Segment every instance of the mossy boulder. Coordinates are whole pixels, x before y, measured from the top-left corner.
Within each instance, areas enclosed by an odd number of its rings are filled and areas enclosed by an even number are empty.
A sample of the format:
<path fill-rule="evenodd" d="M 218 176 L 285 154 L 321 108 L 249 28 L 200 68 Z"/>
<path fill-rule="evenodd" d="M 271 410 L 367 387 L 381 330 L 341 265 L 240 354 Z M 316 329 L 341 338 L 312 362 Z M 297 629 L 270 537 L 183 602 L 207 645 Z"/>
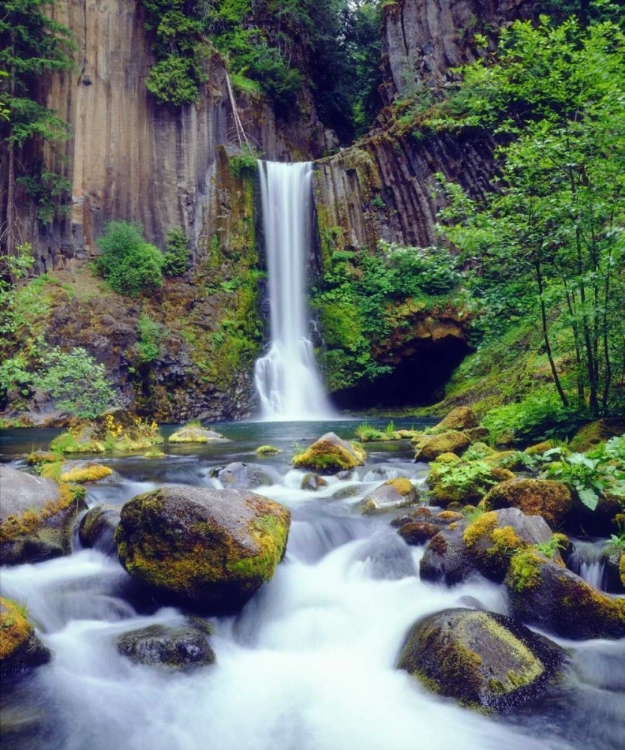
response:
<path fill-rule="evenodd" d="M 441 527 L 433 523 L 426 521 L 411 520 L 401 525 L 398 531 L 399 535 L 403 538 L 406 543 L 412 546 L 417 546 L 425 544 L 441 530 Z"/>
<path fill-rule="evenodd" d="M 495 512 L 485 513 L 471 521 L 467 519 L 453 523 L 431 539 L 420 562 L 420 575 L 423 580 L 438 581 L 453 585 L 465 580 L 473 574 L 479 573 L 492 580 L 500 582 L 504 578 L 511 558 L 517 550 L 526 548 L 533 544 L 550 542 L 552 533 L 544 520 L 537 516 L 527 516 L 517 509 L 506 509 Z"/>
<path fill-rule="evenodd" d="M 113 476 L 113 470 L 107 466 L 93 462 L 77 462 L 68 465 L 64 465 L 59 479 L 63 482 L 77 483 L 79 484 L 95 482 Z"/>
<path fill-rule="evenodd" d="M 225 489 L 252 489 L 264 486 L 270 486 L 280 481 L 280 476 L 276 470 L 268 466 L 262 466 L 258 464 L 242 462 L 234 462 L 224 467 L 216 467 L 210 471 L 210 476 L 217 478 L 222 484 Z"/>
<path fill-rule="evenodd" d="M 567 519 L 567 524 L 574 533 L 587 534 L 607 537 L 619 530 L 619 516 L 625 512 L 625 498 L 620 497 L 606 492 L 599 495 L 597 506 L 593 511 L 581 501 L 577 492 L 572 492 L 573 500 L 572 509 Z"/>
<path fill-rule="evenodd" d="M 135 497 L 123 506 L 115 537 L 120 561 L 131 576 L 151 590 L 158 599 L 189 605 L 211 613 L 237 612 L 273 574 L 285 551 L 290 523 L 290 513 L 279 504 L 249 491 L 178 487 L 170 487 L 156 490 Z"/>
<path fill-rule="evenodd" d="M 483 442 L 488 440 L 490 436 L 490 432 L 488 428 L 482 427 L 476 427 L 474 428 L 461 430 L 465 434 L 472 444 L 479 443 Z"/>
<path fill-rule="evenodd" d="M 2 490 L 2 501 L 0 505 L 0 564 L 19 564 L 39 562 L 61 556 L 69 553 L 72 525 L 78 513 L 85 508 L 85 489 L 77 485 L 67 484 L 58 484 L 52 480 L 26 474 L 6 466 L 0 466 L 0 483 Z"/>
<path fill-rule="evenodd" d="M 415 456 L 415 461 L 431 462 L 441 455 L 447 453 L 451 453 L 460 455 L 470 446 L 471 442 L 468 437 L 461 432 L 457 431 L 449 431 L 444 433 L 438 434 L 420 443 Z"/>
<path fill-rule="evenodd" d="M 612 438 L 625 434 L 625 419 L 621 418 L 604 418 L 586 425 L 579 430 L 572 439 L 569 446 L 572 451 L 584 453 L 595 448 Z"/>
<path fill-rule="evenodd" d="M 54 438 L 50 444 L 50 449 L 55 452 L 67 455 L 88 454 L 103 454 L 106 450 L 105 441 L 105 437 L 100 431 L 95 424 L 90 422 L 79 425 L 73 427 Z"/>
<path fill-rule="evenodd" d="M 303 490 L 317 491 L 319 488 L 327 486 L 328 482 L 324 478 L 310 472 L 305 474 L 301 481 L 300 488 Z"/>
<path fill-rule="evenodd" d="M 50 652 L 41 642 L 34 633 L 34 629 L 28 621 L 24 610 L 15 603 L 0 597 L 0 677 L 4 678 L 14 676 L 50 661 L 51 656 Z"/>
<path fill-rule="evenodd" d="M 262 445 L 257 448 L 255 452 L 258 456 L 274 455 L 283 453 L 282 450 L 272 445 Z"/>
<path fill-rule="evenodd" d="M 516 479 L 496 485 L 484 498 L 484 510 L 494 510 L 510 507 L 517 508 L 527 515 L 541 515 L 554 530 L 561 525 L 573 507 L 573 499 L 569 488 L 564 484 L 556 481 L 529 479 Z"/>
<path fill-rule="evenodd" d="M 389 479 L 366 496 L 363 500 L 360 507 L 364 514 L 374 514 L 387 512 L 412 505 L 418 500 L 418 494 L 416 489 L 408 479 L 402 478 Z"/>
<path fill-rule="evenodd" d="M 555 443 L 551 440 L 547 440 L 536 444 L 534 444 L 525 448 L 524 452 L 529 455 L 541 455 L 547 451 L 552 449 L 555 447 Z"/>
<path fill-rule="evenodd" d="M 398 668 L 406 670 L 418 679 L 429 689 L 441 695 L 454 698 L 469 707 L 484 708 L 503 712 L 540 697 L 555 678 L 566 653 L 563 649 L 509 617 L 489 612 L 464 609 L 450 609 L 432 615 L 415 625 L 409 632 L 399 657 Z"/>
<path fill-rule="evenodd" d="M 360 446 L 342 439 L 332 432 L 328 432 L 315 442 L 307 450 L 293 457 L 294 467 L 325 475 L 332 475 L 341 471 L 350 470 L 365 463 L 366 453 Z"/>
<path fill-rule="evenodd" d="M 120 506 L 102 504 L 93 507 L 81 518 L 78 528 L 79 541 L 83 547 L 96 549 L 108 555 L 116 554 L 115 532 L 120 521 Z"/>
<path fill-rule="evenodd" d="M 516 553 L 511 559 L 505 582 L 512 615 L 527 623 L 562 637 L 577 640 L 596 638 L 615 639 L 625 637 L 625 599 L 615 598 L 600 592 L 580 577 L 534 548 L 530 548 Z"/>
<path fill-rule="evenodd" d="M 184 443 L 201 444 L 212 443 L 229 442 L 227 438 L 215 431 L 204 428 L 198 424 L 189 424 L 174 432 L 167 440 L 171 443 Z"/>
<path fill-rule="evenodd" d="M 188 671 L 213 664 L 217 658 L 207 639 L 208 623 L 204 629 L 188 624 L 177 627 L 154 625 L 122 634 L 117 641 L 117 651 L 134 663 L 155 667 L 163 667 L 178 671 Z"/>
<path fill-rule="evenodd" d="M 475 413 L 471 407 L 465 406 L 460 406 L 451 410 L 441 421 L 431 428 L 430 433 L 435 434 L 451 431 L 463 431 L 479 427 L 479 422 Z"/>

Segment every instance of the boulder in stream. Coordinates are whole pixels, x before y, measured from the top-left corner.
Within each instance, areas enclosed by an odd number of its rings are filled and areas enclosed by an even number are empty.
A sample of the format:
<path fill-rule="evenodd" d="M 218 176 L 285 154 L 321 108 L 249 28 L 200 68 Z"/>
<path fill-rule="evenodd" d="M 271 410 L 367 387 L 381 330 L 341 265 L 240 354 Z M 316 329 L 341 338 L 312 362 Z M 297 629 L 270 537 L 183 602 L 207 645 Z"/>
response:
<path fill-rule="evenodd" d="M 366 456 L 365 451 L 357 445 L 341 439 L 334 432 L 328 432 L 315 442 L 307 449 L 293 458 L 294 467 L 325 475 L 331 475 L 339 472 L 353 469 L 357 466 L 364 465 Z"/>
<path fill-rule="evenodd" d="M 229 442 L 229 440 L 219 433 L 215 431 L 204 428 L 199 424 L 189 424 L 174 432 L 167 440 L 171 443 L 182 443 L 203 444 L 210 443 Z"/>
<path fill-rule="evenodd" d="M 263 486 L 269 486 L 277 483 L 281 480 L 279 473 L 271 467 L 253 463 L 238 462 L 234 462 L 224 467 L 216 467 L 211 470 L 210 476 L 217 478 L 226 489 L 253 489 Z"/>
<path fill-rule="evenodd" d="M 5 678 L 25 672 L 35 667 L 49 662 L 51 657 L 50 651 L 44 646 L 34 633 L 34 629 L 28 621 L 25 611 L 16 604 L 6 599 L 0 598 L 0 632 L 2 636 L 0 640 L 0 677 Z"/>
<path fill-rule="evenodd" d="M 328 485 L 328 482 L 322 477 L 313 473 L 306 473 L 302 479 L 300 487 L 302 490 L 317 491 L 320 487 L 324 487 Z"/>
<path fill-rule="evenodd" d="M 83 547 L 96 549 L 108 555 L 116 554 L 116 546 L 114 538 L 115 532 L 120 520 L 120 506 L 104 504 L 92 507 L 81 519 L 78 528 L 79 540 Z"/>
<path fill-rule="evenodd" d="M 131 576 L 151 590 L 158 599 L 194 606 L 201 610 L 217 614 L 238 611 L 273 574 L 285 551 L 290 523 L 290 512 L 277 503 L 249 491 L 183 487 L 165 487 L 137 496 L 123 506 L 120 523 L 115 534 L 120 561 Z"/>
<path fill-rule="evenodd" d="M 176 670 L 187 671 L 215 663 L 215 654 L 207 639 L 207 633 L 210 629 L 208 625 L 204 628 L 190 624 L 174 627 L 157 624 L 123 634 L 117 640 L 117 651 L 134 663 L 159 667 L 166 667 Z"/>
<path fill-rule="evenodd" d="M 511 559 L 505 582 L 512 614 L 524 622 L 565 638 L 576 640 L 595 638 L 615 639 L 625 637 L 625 599 L 611 597 L 601 592 L 562 565 L 552 560 L 535 548 L 518 551 Z"/>
<path fill-rule="evenodd" d="M 419 497 L 416 489 L 412 483 L 407 478 L 403 478 L 390 479 L 386 481 L 366 496 L 361 503 L 361 509 L 364 514 L 371 514 L 382 513 L 406 507 L 415 503 Z"/>
<path fill-rule="evenodd" d="M 459 583 L 477 571 L 492 580 L 500 582 L 504 579 L 512 556 L 516 551 L 538 543 L 548 543 L 553 536 L 545 520 L 538 516 L 527 516 L 517 509 L 510 508 L 482 514 L 473 521 L 466 520 L 452 523 L 431 539 L 420 562 L 420 575 L 423 580 L 444 582 L 448 585 Z"/>
<path fill-rule="evenodd" d="M 415 456 L 416 462 L 430 462 L 435 460 L 439 456 L 446 453 L 452 453 L 460 456 L 470 445 L 471 441 L 464 433 L 452 430 L 432 436 L 424 436 L 416 445 L 417 450 Z"/>
<path fill-rule="evenodd" d="M 85 509 L 85 489 L 76 485 L 58 484 L 53 480 L 30 475 L 7 466 L 0 466 L 0 486 L 2 498 L 0 505 L 0 564 L 20 564 L 44 561 L 69 553 L 72 523 L 79 511 Z"/>
<path fill-rule="evenodd" d="M 457 608 L 443 611 L 430 616 L 413 626 L 406 639 L 400 655 L 398 666 L 416 677 L 431 691 L 453 698 L 470 707 L 493 709 L 502 712 L 540 697 L 554 678 L 564 658 L 564 650 L 544 637 L 534 633 L 514 619 L 490 612 Z"/>

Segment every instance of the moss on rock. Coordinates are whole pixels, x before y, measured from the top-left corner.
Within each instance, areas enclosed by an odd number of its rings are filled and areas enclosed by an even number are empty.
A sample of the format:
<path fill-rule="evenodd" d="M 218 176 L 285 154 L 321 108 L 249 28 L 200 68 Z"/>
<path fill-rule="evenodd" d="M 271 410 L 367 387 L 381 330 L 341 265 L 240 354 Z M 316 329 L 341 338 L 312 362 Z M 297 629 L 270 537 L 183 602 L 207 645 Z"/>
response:
<path fill-rule="evenodd" d="M 446 453 L 453 453 L 460 456 L 470 445 L 470 439 L 460 431 L 448 431 L 434 436 L 419 444 L 415 457 L 416 461 L 432 462 L 439 456 Z"/>
<path fill-rule="evenodd" d="M 484 506 L 486 510 L 494 510 L 509 507 L 515 507 L 528 515 L 541 515 L 552 528 L 556 528 L 562 524 L 573 505 L 573 499 L 570 491 L 567 486 L 559 482 L 548 480 L 524 479 L 517 479 L 504 482 L 491 489 L 484 499 Z"/>
<path fill-rule="evenodd" d="M 530 625 L 534 625 L 560 636 L 576 640 L 592 638 L 621 638 L 625 636 L 625 600 L 611 597 L 598 591 L 580 577 L 535 549 L 528 549 L 513 555 L 505 581 L 513 616 Z"/>
<path fill-rule="evenodd" d="M 473 409 L 467 406 L 460 406 L 453 409 L 437 424 L 429 431 L 433 434 L 443 433 L 450 431 L 462 431 L 479 427 L 479 422 Z"/>
<path fill-rule="evenodd" d="M 356 444 L 343 440 L 330 431 L 324 435 L 307 449 L 293 457 L 293 463 L 295 467 L 325 475 L 334 474 L 340 471 L 350 470 L 360 465 L 364 465 L 366 454 L 364 450 Z"/>
<path fill-rule="evenodd" d="M 51 656 L 49 651 L 34 634 L 34 629 L 28 621 L 24 610 L 15 603 L 0 597 L 0 677 L 6 677 L 14 675 L 48 662 Z"/>
<path fill-rule="evenodd" d="M 360 506 L 363 513 L 367 515 L 386 512 L 414 504 L 418 498 L 417 490 L 407 478 L 404 477 L 387 480 L 364 498 Z"/>
<path fill-rule="evenodd" d="M 540 696 L 555 676 L 564 656 L 563 650 L 543 637 L 533 634 L 529 629 L 509 618 L 494 613 L 461 609 L 452 609 L 437 613 L 416 624 L 408 634 L 400 655 L 398 666 L 416 677 L 430 689 L 442 695 L 456 698 L 465 706 L 503 711 Z"/>
<path fill-rule="evenodd" d="M 201 444 L 223 442 L 228 442 L 227 438 L 217 432 L 203 428 L 200 424 L 190 423 L 173 433 L 168 440 L 171 443 L 180 443 Z"/>
<path fill-rule="evenodd" d="M 584 453 L 596 447 L 612 438 L 625 434 L 625 419 L 621 418 L 606 418 L 598 420 L 586 425 L 579 430 L 572 439 L 569 446 L 572 451 L 580 452 Z"/>
<path fill-rule="evenodd" d="M 120 561 L 128 572 L 162 599 L 186 603 L 215 613 L 237 611 L 273 574 L 285 551 L 290 521 L 290 513 L 277 503 L 249 491 L 170 487 L 137 496 L 123 506 L 120 523 L 115 534 Z"/>
<path fill-rule="evenodd" d="M 81 484 L 84 483 L 94 482 L 112 475 L 113 471 L 109 467 L 94 463 L 87 463 L 86 465 L 73 468 L 61 474 L 60 478 L 62 482 L 72 482 Z"/>
<path fill-rule="evenodd" d="M 282 450 L 272 445 L 262 445 L 257 448 L 255 452 L 258 456 L 274 455 L 279 454 L 284 452 Z"/>

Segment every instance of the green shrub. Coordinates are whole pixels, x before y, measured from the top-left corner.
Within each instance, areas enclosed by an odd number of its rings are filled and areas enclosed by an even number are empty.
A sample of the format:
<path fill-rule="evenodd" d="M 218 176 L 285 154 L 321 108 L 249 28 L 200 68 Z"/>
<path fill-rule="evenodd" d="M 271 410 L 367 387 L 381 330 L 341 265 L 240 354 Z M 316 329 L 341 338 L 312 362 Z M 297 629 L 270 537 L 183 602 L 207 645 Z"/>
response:
<path fill-rule="evenodd" d="M 180 276 L 186 273 L 188 269 L 189 257 L 189 251 L 187 245 L 187 239 L 184 233 L 179 229 L 175 228 L 168 232 L 167 237 L 166 252 L 164 256 L 162 270 L 164 275 L 168 277 Z"/>
<path fill-rule="evenodd" d="M 47 367 L 42 374 L 34 377 L 34 386 L 51 397 L 59 408 L 81 418 L 89 419 L 94 418 L 115 404 L 116 399 L 113 384 L 107 379 L 105 365 L 99 364 L 82 348 L 76 348 L 68 353 L 62 351 L 58 348 L 53 348 L 45 357 Z"/>
<path fill-rule="evenodd" d="M 157 248 L 145 242 L 142 234 L 143 230 L 142 226 L 121 221 L 107 223 L 104 233 L 97 243 L 102 253 L 97 260 L 97 268 L 114 291 L 133 297 L 142 291 L 160 288 L 163 282 L 162 270 L 164 261 L 163 256 Z"/>
<path fill-rule="evenodd" d="M 258 156 L 254 149 L 247 144 L 243 144 L 240 153 L 229 158 L 229 166 L 233 173 L 240 179 L 250 175 L 254 175 L 258 169 Z"/>

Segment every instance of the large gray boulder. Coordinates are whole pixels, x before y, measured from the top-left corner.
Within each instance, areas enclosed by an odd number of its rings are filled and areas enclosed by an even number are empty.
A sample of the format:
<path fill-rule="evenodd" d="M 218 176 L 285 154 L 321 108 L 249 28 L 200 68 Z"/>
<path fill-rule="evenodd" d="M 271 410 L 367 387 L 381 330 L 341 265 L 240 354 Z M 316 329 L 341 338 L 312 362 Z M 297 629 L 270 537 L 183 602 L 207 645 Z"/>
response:
<path fill-rule="evenodd" d="M 0 466 L 0 492 L 2 500 L 0 504 L 0 564 L 18 564 L 40 562 L 69 553 L 72 524 L 79 511 L 85 508 L 85 489 L 76 485 L 58 484 L 52 480 L 30 475 L 7 466 Z"/>
<path fill-rule="evenodd" d="M 269 466 L 264 466 L 255 463 L 235 462 L 223 467 L 217 467 L 211 470 L 210 475 L 217 478 L 226 489 L 254 489 L 263 486 L 269 486 L 280 482 L 280 475 L 276 470 Z"/>
<path fill-rule="evenodd" d="M 285 551 L 290 523 L 290 513 L 279 504 L 249 491 L 180 487 L 167 487 L 137 496 L 123 506 L 115 537 L 120 561 L 129 574 L 152 591 L 157 598 L 191 606 L 213 613 L 237 612 L 273 574 Z"/>
<path fill-rule="evenodd" d="M 79 540 L 83 547 L 96 549 L 108 555 L 116 555 L 115 532 L 119 524 L 121 507 L 107 504 L 93 506 L 81 519 L 78 528 Z"/>
<path fill-rule="evenodd" d="M 454 698 L 466 705 L 504 711 L 540 697 L 554 678 L 564 656 L 563 649 L 542 636 L 537 635 L 515 620 L 495 613 L 465 609 L 450 609 L 430 616 L 413 626 L 406 639 L 397 665 L 419 679 L 428 688 L 442 695 Z"/>

